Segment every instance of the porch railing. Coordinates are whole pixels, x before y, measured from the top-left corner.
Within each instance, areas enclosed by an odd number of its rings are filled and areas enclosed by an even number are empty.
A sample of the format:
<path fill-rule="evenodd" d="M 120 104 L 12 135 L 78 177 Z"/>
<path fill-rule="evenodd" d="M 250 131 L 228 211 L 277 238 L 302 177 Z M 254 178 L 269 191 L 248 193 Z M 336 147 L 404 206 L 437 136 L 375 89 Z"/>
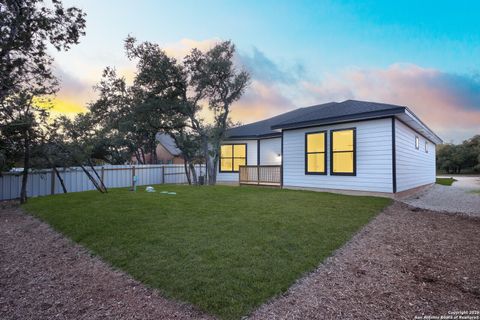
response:
<path fill-rule="evenodd" d="M 262 165 L 258 166 L 254 165 L 249 165 L 245 166 L 239 166 L 239 183 L 242 184 L 274 186 L 281 186 L 281 165 Z"/>

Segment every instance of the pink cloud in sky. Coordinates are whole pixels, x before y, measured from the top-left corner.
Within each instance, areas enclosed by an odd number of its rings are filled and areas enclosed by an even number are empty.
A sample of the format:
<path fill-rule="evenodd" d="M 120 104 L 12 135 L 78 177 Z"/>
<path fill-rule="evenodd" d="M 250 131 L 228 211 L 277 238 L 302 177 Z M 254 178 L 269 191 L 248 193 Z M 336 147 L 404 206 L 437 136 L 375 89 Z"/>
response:
<path fill-rule="evenodd" d="M 394 64 L 384 69 L 360 69 L 354 68 L 346 70 L 338 74 L 327 76 L 321 83 L 317 84 L 307 82 L 301 83 L 308 94 L 317 103 L 329 101 L 340 101 L 346 99 L 354 99 L 390 103 L 408 106 L 412 110 L 434 130 L 448 141 L 453 140 L 459 141 L 475 134 L 480 134 L 480 81 L 475 77 L 451 74 L 410 64 Z"/>
<path fill-rule="evenodd" d="M 280 88 L 274 85 L 256 80 L 254 79 L 242 98 L 232 106 L 232 111 L 231 113 L 233 121 L 237 122 L 248 123 L 271 117 L 289 110 L 294 106 L 291 100 L 282 94 Z"/>
<path fill-rule="evenodd" d="M 252 81 L 244 96 L 232 106 L 232 121 L 246 123 L 261 120 L 300 107 L 327 102 L 354 99 L 405 105 L 411 109 L 446 141 L 458 142 L 480 132 L 480 78 L 476 76 L 452 74 L 412 64 L 393 64 L 389 67 L 364 69 L 358 68 L 349 68 L 335 73 L 323 75 L 319 81 L 306 80 L 305 72 L 306 68 L 301 64 L 294 62 L 290 65 L 280 65 L 270 59 L 256 47 L 251 53 L 237 52 L 236 61 L 239 67 L 247 69 L 251 73 Z M 76 113 L 85 108 L 88 102 L 97 97 L 92 87 L 100 78 L 102 68 L 97 67 L 87 74 L 98 74 L 98 78 L 77 78 L 59 70 L 59 75 L 62 81 L 59 97 L 65 106 L 57 109 L 64 113 Z M 221 40 L 214 38 L 201 40 L 184 39 L 164 46 L 166 53 L 180 60 L 194 47 L 204 50 L 208 50 Z M 125 66 L 120 66 L 119 73 L 131 80 L 135 68 L 126 59 Z"/>

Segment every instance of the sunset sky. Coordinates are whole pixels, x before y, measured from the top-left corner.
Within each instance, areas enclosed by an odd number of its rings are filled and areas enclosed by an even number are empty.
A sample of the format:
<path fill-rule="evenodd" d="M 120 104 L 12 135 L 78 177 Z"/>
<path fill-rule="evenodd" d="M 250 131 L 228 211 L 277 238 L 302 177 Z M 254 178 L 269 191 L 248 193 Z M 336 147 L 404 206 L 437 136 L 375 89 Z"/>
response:
<path fill-rule="evenodd" d="M 478 17 L 480 6 L 473 1 L 397 1 L 257 1 L 110 1 L 70 0 L 63 3 L 83 8 L 87 15 L 87 35 L 81 39 L 81 44 L 66 52 L 52 52 L 55 59 L 56 73 L 61 81 L 61 89 L 57 96 L 55 111 L 70 114 L 85 111 L 88 103 L 96 97 L 92 87 L 99 80 L 104 67 L 113 66 L 130 80 L 134 74 L 134 64 L 128 61 L 123 50 L 123 41 L 129 33 L 139 40 L 159 43 L 172 56 L 181 57 L 193 47 L 206 50 L 219 40 L 233 40 L 239 52 L 235 60 L 252 74 L 252 83 L 245 95 L 232 109 L 233 121 L 247 123 L 282 113 L 295 108 L 332 101 L 352 99 L 391 103 L 408 106 L 447 142 L 459 142 L 480 132 L 480 25 Z"/>

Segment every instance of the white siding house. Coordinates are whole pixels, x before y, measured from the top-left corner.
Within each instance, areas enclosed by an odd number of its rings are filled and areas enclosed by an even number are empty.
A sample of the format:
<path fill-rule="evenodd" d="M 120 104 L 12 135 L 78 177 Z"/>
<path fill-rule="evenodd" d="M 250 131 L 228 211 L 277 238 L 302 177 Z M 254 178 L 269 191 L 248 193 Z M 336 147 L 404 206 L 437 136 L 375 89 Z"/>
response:
<path fill-rule="evenodd" d="M 247 157 L 246 158 L 246 165 L 281 165 L 281 138 L 265 138 L 267 139 L 243 140 L 227 140 L 223 141 L 223 144 L 246 144 Z M 238 184 L 239 176 L 238 172 L 222 172 L 219 165 L 219 171 L 217 174 L 217 181 L 221 183 L 230 183 L 234 182 Z"/>
<path fill-rule="evenodd" d="M 257 140 L 237 140 L 233 141 L 224 141 L 223 144 L 246 144 L 246 153 L 247 151 L 246 164 L 249 165 L 257 165 Z M 217 182 L 239 182 L 239 177 L 238 172 L 223 172 L 219 171 L 217 174 Z"/>
<path fill-rule="evenodd" d="M 340 103 L 335 102 L 298 109 L 272 118 L 231 129 L 224 144 L 241 143 L 247 144 L 247 158 L 245 163 L 250 166 L 259 166 L 259 171 L 265 166 L 278 166 L 278 185 L 284 188 L 302 188 L 337 191 L 342 190 L 380 193 L 388 195 L 435 183 L 435 146 L 443 141 L 406 107 L 379 103 L 348 100 Z M 252 172 L 246 173 L 248 168 L 239 166 L 236 172 L 222 173 L 219 164 L 218 182 L 238 182 L 243 169 L 249 180 Z M 260 181 L 263 174 L 257 173 Z"/>
<path fill-rule="evenodd" d="M 413 130 L 400 121 L 395 120 L 396 172 L 397 177 L 396 181 L 397 187 L 397 192 L 403 191 L 414 188 L 418 186 L 434 183 L 436 175 L 435 166 L 436 151 L 435 144 L 423 136 Z M 416 139 L 418 139 L 418 145 L 416 145 Z"/>
<path fill-rule="evenodd" d="M 281 165 L 281 138 L 271 138 L 267 139 L 259 139 L 260 145 L 260 165 Z"/>
<path fill-rule="evenodd" d="M 342 189 L 360 191 L 381 192 L 392 193 L 392 160 L 391 119 L 385 119 L 368 121 L 356 122 L 327 126 L 315 127 L 284 131 L 283 138 L 284 143 L 283 162 L 284 166 L 283 173 L 283 187 L 298 187 L 328 189 Z M 310 175 L 305 173 L 305 133 L 327 130 L 327 141 L 330 141 L 329 131 L 343 128 L 356 128 L 356 145 L 357 159 L 355 176 L 321 175 Z M 331 145 L 327 143 L 327 173 L 331 172 L 329 158 Z"/>

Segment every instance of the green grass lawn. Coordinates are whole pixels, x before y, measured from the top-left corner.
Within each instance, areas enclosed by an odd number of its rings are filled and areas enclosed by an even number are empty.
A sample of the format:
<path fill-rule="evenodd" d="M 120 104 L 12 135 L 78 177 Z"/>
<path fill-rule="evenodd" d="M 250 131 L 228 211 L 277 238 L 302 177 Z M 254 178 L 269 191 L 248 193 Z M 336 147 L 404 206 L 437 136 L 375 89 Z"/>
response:
<path fill-rule="evenodd" d="M 356 232 L 389 203 L 390 199 L 371 197 L 360 197 L 304 191 L 284 190 L 273 188 L 216 186 L 212 187 L 168 186 L 156 186 L 157 193 L 148 193 L 142 190 L 135 193 L 124 189 L 111 189 L 107 195 L 92 191 L 33 198 L 23 207 L 29 212 L 50 223 L 53 227 L 84 246 L 116 267 L 125 271 L 144 284 L 158 289 L 168 297 L 192 303 L 208 313 L 227 319 L 239 318 L 270 298 L 287 290 L 299 277 L 312 270 L 336 249 L 343 245 Z M 160 194 L 161 190 L 176 191 L 177 195 Z"/>
<path fill-rule="evenodd" d="M 436 178 L 436 184 L 438 184 L 446 186 L 450 186 L 457 180 L 453 178 Z"/>

